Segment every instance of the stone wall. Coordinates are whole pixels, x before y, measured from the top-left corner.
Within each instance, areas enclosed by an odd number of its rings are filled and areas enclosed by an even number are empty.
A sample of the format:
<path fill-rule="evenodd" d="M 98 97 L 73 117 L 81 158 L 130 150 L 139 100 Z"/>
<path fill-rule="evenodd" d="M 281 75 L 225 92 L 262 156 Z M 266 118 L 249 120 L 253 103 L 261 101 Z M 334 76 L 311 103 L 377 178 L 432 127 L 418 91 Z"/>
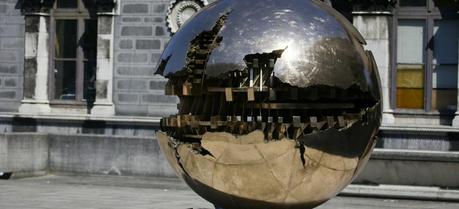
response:
<path fill-rule="evenodd" d="M 398 185 L 421 186 L 430 186 L 446 188 L 459 188 L 459 178 L 457 178 L 457 174 L 459 171 L 459 154 L 455 152 L 423 151 L 397 150 L 377 150 L 372 153 L 371 159 L 363 171 L 354 182 L 360 184 L 381 184 Z"/>
<path fill-rule="evenodd" d="M 115 15 L 115 23 L 113 78 L 113 97 L 117 115 L 146 116 L 167 116 L 176 112 L 177 97 L 172 96 L 165 96 L 163 91 L 167 80 L 162 77 L 154 74 L 159 58 L 171 35 L 168 31 L 165 18 L 171 0 L 124 0 L 120 2 L 119 15 Z M 24 44 L 24 18 L 16 7 L 17 0 L 0 0 L 0 111 L 16 112 L 23 94 Z M 359 16 L 354 17 L 354 23 L 368 41 L 368 48 L 374 52 L 380 70 L 384 95 L 384 101 L 389 101 L 388 79 L 389 63 L 388 52 L 389 42 L 387 17 Z M 388 110 L 388 105 L 384 104 L 384 110 Z M 369 25 L 375 25 L 378 27 L 366 27 Z"/>
<path fill-rule="evenodd" d="M 22 97 L 23 80 L 22 77 L 23 71 L 24 49 L 24 19 L 21 15 L 20 10 L 16 9 L 17 0 L 0 0 L 0 112 L 16 112 Z"/>
<path fill-rule="evenodd" d="M 12 173 L 14 177 L 23 177 L 40 175 L 44 175 L 48 173 L 67 173 L 88 175 L 89 174 L 121 175 L 128 176 L 141 176 L 174 177 L 175 175 L 173 171 L 161 153 L 159 146 L 154 136 L 144 137 L 125 137 L 103 136 L 91 134 L 53 134 L 31 133 L 12 133 L 10 134 L 0 134 L 0 173 Z"/>
<path fill-rule="evenodd" d="M 152 0 L 148 1 L 136 0 L 131 0 L 127 1 L 121 1 L 120 10 L 120 15 L 115 18 L 115 35 L 114 48 L 115 52 L 114 81 L 114 99 L 117 115 L 124 115 L 155 116 L 164 116 L 175 113 L 176 109 L 177 97 L 164 96 L 164 87 L 167 81 L 160 76 L 154 75 L 155 69 L 161 54 L 170 37 L 165 21 L 166 13 L 170 3 L 170 0 Z"/>
<path fill-rule="evenodd" d="M 445 152 L 449 151 L 454 152 L 459 152 L 459 132 L 453 129 L 447 130 L 410 129 L 395 129 L 383 127 L 379 134 L 377 148 L 386 149 L 422 150 L 429 151 L 441 151 Z"/>
<path fill-rule="evenodd" d="M 163 156 L 156 140 L 153 136 L 149 137 L 121 137 L 89 135 L 49 135 L 49 169 L 51 172 L 80 174 L 98 174 L 113 175 L 136 176 L 174 177 L 175 175 L 170 166 Z"/>
<path fill-rule="evenodd" d="M 91 134 L 52 134 L 30 133 L 11 133 L 9 134 L 0 134 L 0 172 L 12 173 L 14 177 L 21 177 L 43 175 L 50 173 L 57 173 L 87 175 L 111 175 L 134 176 L 167 177 L 174 177 L 175 175 L 159 148 L 158 142 L 154 136 L 145 137 L 111 136 Z M 387 150 L 377 149 L 373 153 L 369 162 L 361 174 L 354 182 L 361 184 L 382 184 L 403 185 L 434 186 L 454 188 L 459 188 L 459 179 L 456 175 L 459 171 L 459 154 L 455 152 L 409 150 Z"/>
<path fill-rule="evenodd" d="M 47 116 L 39 117 L 18 117 L 20 116 L 4 117 L 0 117 L 0 133 L 32 133 L 55 134 L 65 134 L 69 135 L 80 134 L 91 134 L 109 137 L 113 137 L 117 136 L 122 137 L 152 137 L 159 128 L 159 118 L 144 119 L 130 118 L 119 118 L 115 119 L 103 118 L 97 118 L 89 119 L 85 117 L 55 117 L 51 119 Z"/>
<path fill-rule="evenodd" d="M 47 172 L 48 164 L 48 137 L 46 134 L 26 133 L 17 133 L 15 134 L 0 134 L 0 172 L 14 172 L 15 176 L 43 175 Z"/>

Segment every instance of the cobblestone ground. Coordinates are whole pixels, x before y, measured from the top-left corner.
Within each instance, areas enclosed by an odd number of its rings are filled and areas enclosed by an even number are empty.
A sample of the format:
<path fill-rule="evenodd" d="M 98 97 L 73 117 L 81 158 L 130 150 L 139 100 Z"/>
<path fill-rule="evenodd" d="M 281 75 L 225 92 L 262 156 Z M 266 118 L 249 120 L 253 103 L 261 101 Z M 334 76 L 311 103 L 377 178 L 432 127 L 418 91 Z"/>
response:
<path fill-rule="evenodd" d="M 46 176 L 46 177 L 15 180 L 6 180 L 0 181 L 0 208 L 3 209 L 185 209 L 192 208 L 196 209 L 205 208 L 212 208 L 211 205 L 188 189 L 184 184 L 174 179 L 170 179 L 121 177 L 90 177 Z M 370 198 L 336 197 L 317 209 L 389 209 L 393 208 L 414 209 L 459 209 L 459 203 L 404 200 L 376 199 Z"/>

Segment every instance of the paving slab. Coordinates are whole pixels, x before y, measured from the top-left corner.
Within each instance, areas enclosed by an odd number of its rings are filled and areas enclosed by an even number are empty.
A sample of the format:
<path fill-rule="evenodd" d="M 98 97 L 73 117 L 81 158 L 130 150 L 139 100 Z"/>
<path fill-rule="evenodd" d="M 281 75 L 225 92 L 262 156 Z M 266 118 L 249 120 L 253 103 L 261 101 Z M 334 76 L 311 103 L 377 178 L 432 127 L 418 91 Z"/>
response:
<path fill-rule="evenodd" d="M 190 209 L 212 209 L 212 205 L 194 193 L 184 184 L 176 179 L 160 178 L 134 177 L 90 176 L 47 176 L 43 177 L 11 180 L 0 180 L 0 209 L 82 209 Z M 459 202 L 409 200 L 385 198 L 372 198 L 339 196 L 322 205 L 318 209 L 399 209 L 459 209 Z"/>
<path fill-rule="evenodd" d="M 399 185 L 376 185 L 372 186 L 368 185 L 350 185 L 339 194 L 342 196 L 353 196 L 370 197 L 389 198 L 406 199 L 423 200 L 442 201 L 459 202 L 459 190 L 455 189 L 446 189 L 438 187 L 407 186 Z"/>

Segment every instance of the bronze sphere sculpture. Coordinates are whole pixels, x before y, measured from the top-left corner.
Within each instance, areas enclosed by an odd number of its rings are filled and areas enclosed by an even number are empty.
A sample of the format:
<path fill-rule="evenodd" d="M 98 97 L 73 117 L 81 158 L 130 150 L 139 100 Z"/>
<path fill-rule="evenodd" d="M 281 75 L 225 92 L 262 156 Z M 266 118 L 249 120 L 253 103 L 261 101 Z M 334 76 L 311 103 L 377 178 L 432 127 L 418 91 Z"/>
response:
<path fill-rule="evenodd" d="M 356 177 L 368 160 L 374 146 L 381 118 L 380 82 L 377 67 L 371 52 L 364 50 L 365 41 L 354 27 L 335 10 L 319 1 L 313 0 L 219 0 L 207 6 L 186 23 L 171 39 L 163 53 L 156 72 L 168 78 L 166 94 L 179 96 L 178 114 L 161 120 L 161 131 L 156 134 L 162 150 L 175 171 L 193 190 L 207 200 L 226 209 L 275 209 L 312 208 L 335 196 Z"/>

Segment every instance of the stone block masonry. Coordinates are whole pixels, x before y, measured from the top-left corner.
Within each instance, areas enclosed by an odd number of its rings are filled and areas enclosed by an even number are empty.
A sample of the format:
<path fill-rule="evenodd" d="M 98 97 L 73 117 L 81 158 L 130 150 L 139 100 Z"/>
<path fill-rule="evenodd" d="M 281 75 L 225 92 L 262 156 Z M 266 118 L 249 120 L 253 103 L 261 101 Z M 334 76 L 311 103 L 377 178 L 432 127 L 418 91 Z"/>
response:
<path fill-rule="evenodd" d="M 24 19 L 19 10 L 15 8 L 17 1 L 13 0 L 2 0 L 0 3 L 0 112 L 16 112 L 22 98 L 23 80 L 22 76 L 23 72 L 24 52 Z"/>
<path fill-rule="evenodd" d="M 0 172 L 9 172 L 13 173 L 14 177 L 22 177 L 44 175 L 49 172 L 58 173 L 69 173 L 86 175 L 91 174 L 121 175 L 128 176 L 143 176 L 174 177 L 175 175 L 160 151 L 159 145 L 153 136 L 145 137 L 105 136 L 90 134 L 78 134 L 74 135 L 68 134 L 61 135 L 57 134 L 29 133 L 13 133 L 9 134 L 0 134 Z"/>
<path fill-rule="evenodd" d="M 176 109 L 177 98 L 164 95 L 164 88 L 167 81 L 160 76 L 154 75 L 161 53 L 170 38 L 166 23 L 166 13 L 170 3 L 170 0 L 132 0 L 128 1 L 121 1 L 120 10 L 120 15 L 115 17 L 115 33 L 114 50 L 115 54 L 114 75 L 114 99 L 117 115 L 124 115 L 153 116 L 166 116 L 175 113 Z"/>
<path fill-rule="evenodd" d="M 43 175 L 50 173 L 63 173 L 85 175 L 106 175 L 152 177 L 175 177 L 174 173 L 162 154 L 157 141 L 154 135 L 138 137 L 128 136 L 116 136 L 96 134 L 73 134 L 17 133 L 6 134 L 0 133 L 0 172 L 12 172 L 14 177 L 21 177 Z M 376 149 L 373 154 L 368 164 L 361 174 L 353 183 L 366 184 L 371 183 L 376 185 L 380 184 L 399 185 L 433 186 L 447 188 L 458 188 L 459 182 L 457 175 L 459 171 L 459 154 L 455 152 L 408 150 L 404 149 L 392 150 L 386 150 Z"/>
<path fill-rule="evenodd" d="M 146 176 L 175 177 L 174 174 L 161 152 L 158 144 L 155 138 L 151 137 L 141 137 L 137 138 L 131 137 L 112 137 L 89 135 L 82 136 L 80 135 L 49 135 L 49 170 L 58 172 L 88 174 L 103 174 L 137 176 L 135 175 Z"/>
<path fill-rule="evenodd" d="M 41 175 L 47 172 L 46 171 L 48 166 L 48 138 L 47 134 L 22 133 L 18 134 L 0 134 L 0 172 L 14 172 L 16 176 L 17 174 L 26 176 L 31 175 Z"/>

